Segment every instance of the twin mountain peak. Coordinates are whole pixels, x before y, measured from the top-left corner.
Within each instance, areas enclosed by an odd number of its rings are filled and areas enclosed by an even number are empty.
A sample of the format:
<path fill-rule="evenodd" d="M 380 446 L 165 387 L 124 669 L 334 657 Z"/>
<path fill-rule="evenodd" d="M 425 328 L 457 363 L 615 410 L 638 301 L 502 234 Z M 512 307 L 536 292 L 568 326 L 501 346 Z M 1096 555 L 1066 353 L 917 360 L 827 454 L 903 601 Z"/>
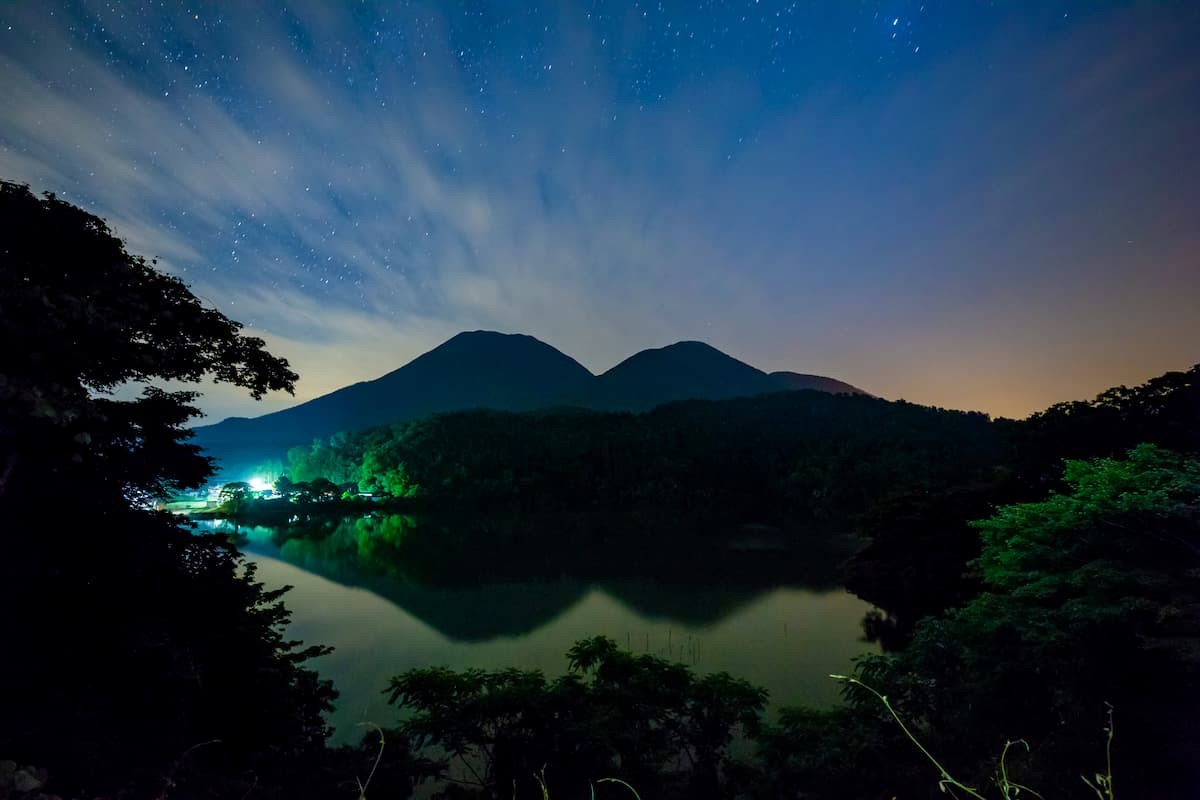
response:
<path fill-rule="evenodd" d="M 254 418 L 229 418 L 217 424 L 196 428 L 196 442 L 215 453 L 234 449 L 277 450 L 341 432 L 412 419 L 433 413 L 478 408 L 523 411 L 554 407 L 577 407 L 609 411 L 645 411 L 668 402 L 690 399 L 719 399 L 805 389 L 839 393 L 864 393 L 858 388 L 832 378 L 788 372 L 766 373 L 701 342 L 687 341 L 639 352 L 598 376 L 567 355 L 530 335 L 476 331 L 461 333 L 405 365 L 374 380 L 357 383 L 287 409 Z"/>

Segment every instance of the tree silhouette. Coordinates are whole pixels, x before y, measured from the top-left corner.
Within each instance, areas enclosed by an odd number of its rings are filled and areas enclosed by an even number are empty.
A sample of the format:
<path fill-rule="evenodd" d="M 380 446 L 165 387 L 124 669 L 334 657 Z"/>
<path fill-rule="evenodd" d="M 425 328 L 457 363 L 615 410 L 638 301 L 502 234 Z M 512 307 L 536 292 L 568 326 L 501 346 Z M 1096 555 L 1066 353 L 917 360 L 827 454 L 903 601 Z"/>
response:
<path fill-rule="evenodd" d="M 39 198 L 24 186 L 0 181 L 0 429 L 0 605 L 6 612 L 6 655 L 0 662 L 5 724 L 0 725 L 0 753 L 49 768 L 59 794 L 85 789 L 95 794 L 133 787 L 155 792 L 199 773 L 211 781 L 263 780 L 286 771 L 285 762 L 322 746 L 327 730 L 322 717 L 333 691 L 302 663 L 323 649 L 303 649 L 280 634 L 288 613 L 279 600 L 283 590 L 267 591 L 235 549 L 221 537 L 198 535 L 169 515 L 149 510 L 152 501 L 177 488 L 199 486 L 211 472 L 209 461 L 187 442 L 196 394 L 154 384 L 212 379 L 243 387 L 256 399 L 273 390 L 291 391 L 297 376 L 238 323 L 205 305 L 182 282 L 128 251 L 102 220 L 49 194 Z M 131 381 L 145 385 L 140 397 L 123 400 L 113 392 Z"/>

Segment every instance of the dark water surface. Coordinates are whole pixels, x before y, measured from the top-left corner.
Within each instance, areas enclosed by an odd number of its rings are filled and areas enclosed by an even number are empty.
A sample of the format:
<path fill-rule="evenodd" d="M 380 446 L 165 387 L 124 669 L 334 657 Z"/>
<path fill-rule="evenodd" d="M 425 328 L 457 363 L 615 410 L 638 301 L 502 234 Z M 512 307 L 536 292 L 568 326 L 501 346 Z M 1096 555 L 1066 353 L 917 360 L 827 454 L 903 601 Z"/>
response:
<path fill-rule="evenodd" d="M 292 638 L 334 646 L 335 652 L 314 662 L 321 676 L 333 680 L 341 695 L 332 718 L 336 742 L 358 739 L 362 722 L 391 723 L 397 717 L 381 694 L 390 677 L 411 667 L 538 668 L 553 676 L 566 670 L 565 653 L 577 639 L 604 634 L 636 653 L 647 652 L 688 664 L 700 672 L 726 671 L 770 690 L 771 707 L 798 704 L 826 706 L 837 702 L 837 685 L 828 674 L 849 672 L 852 657 L 877 649 L 864 641 L 860 622 L 871 606 L 836 585 L 836 560 L 827 549 L 812 547 L 812 558 L 762 549 L 758 541 L 739 551 L 707 552 L 674 564 L 630 564 L 625 576 L 610 563 L 583 576 L 557 571 L 538 556 L 525 557 L 508 539 L 495 552 L 470 555 L 449 546 L 445 558 L 457 563 L 453 570 L 430 564 L 428 553 L 412 543 L 424 536 L 453 537 L 443 529 L 427 529 L 407 518 L 346 519 L 298 537 L 289 529 L 239 527 L 243 549 L 267 587 L 294 586 L 285 598 L 293 617 L 287 633 Z M 593 563 L 582 551 L 574 563 Z M 207 523 L 205 527 L 231 528 L 227 523 Z"/>

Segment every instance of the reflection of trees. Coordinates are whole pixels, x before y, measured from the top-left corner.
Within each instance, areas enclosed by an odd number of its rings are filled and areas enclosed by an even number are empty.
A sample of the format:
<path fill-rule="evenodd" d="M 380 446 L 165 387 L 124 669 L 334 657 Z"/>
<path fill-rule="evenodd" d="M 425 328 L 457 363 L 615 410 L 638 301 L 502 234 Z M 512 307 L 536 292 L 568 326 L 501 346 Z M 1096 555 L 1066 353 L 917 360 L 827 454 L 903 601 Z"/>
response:
<path fill-rule="evenodd" d="M 251 541 L 251 548 L 261 550 L 270 545 L 285 560 L 313 572 L 344 582 L 373 575 L 404 579 L 408 577 L 401 568 L 399 546 L 408 531 L 415 527 L 416 521 L 408 515 L 394 514 L 383 516 L 349 517 L 339 519 L 318 517 L 284 526 L 237 526 L 237 532 Z"/>
<path fill-rule="evenodd" d="M 420 529 L 414 518 L 404 515 L 388 515 L 309 525 L 298 531 L 291 528 L 274 531 L 271 538 L 278 548 L 280 558 L 341 584 L 365 588 L 383 597 L 448 638 L 460 641 L 482 641 L 497 637 L 521 635 L 537 629 L 576 603 L 587 591 L 586 583 L 560 580 L 525 583 L 489 583 L 477 586 L 437 584 L 424 579 L 428 569 L 418 561 L 405 560 L 405 542 Z M 431 535 L 429 527 L 422 535 Z"/>
<path fill-rule="evenodd" d="M 595 585 L 644 616 L 695 625 L 714 624 L 782 584 L 822 590 L 836 588 L 837 563 L 845 555 L 845 544 L 836 537 L 814 537 L 813 545 L 802 553 L 717 550 L 714 545 L 688 546 L 691 528 L 659 529 L 652 535 L 631 520 L 600 517 L 491 518 L 438 518 L 395 514 L 315 521 L 272 529 L 256 528 L 250 548 L 263 548 L 266 538 L 284 560 L 339 583 L 370 589 L 450 638 L 469 642 L 523 634 L 541 627 L 579 601 Z"/>

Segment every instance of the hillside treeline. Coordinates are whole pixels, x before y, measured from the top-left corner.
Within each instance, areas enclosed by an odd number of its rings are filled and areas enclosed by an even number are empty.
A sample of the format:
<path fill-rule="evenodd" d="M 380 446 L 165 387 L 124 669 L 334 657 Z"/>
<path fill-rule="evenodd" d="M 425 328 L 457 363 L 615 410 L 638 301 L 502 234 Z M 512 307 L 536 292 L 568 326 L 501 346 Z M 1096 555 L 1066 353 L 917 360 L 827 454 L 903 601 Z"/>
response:
<path fill-rule="evenodd" d="M 288 475 L 299 482 L 324 477 L 339 483 L 354 482 L 363 490 L 417 499 L 429 505 L 518 510 L 654 508 L 735 517 L 742 521 L 779 521 L 790 518 L 825 519 L 860 514 L 894 496 L 949 485 L 985 471 L 1003 459 L 1003 437 L 985 415 L 937 409 L 867 397 L 802 391 L 731 400 L 676 402 L 643 414 L 589 412 L 574 409 L 513 413 L 483 410 L 435 415 L 410 422 L 339 435 L 289 451 Z"/>

